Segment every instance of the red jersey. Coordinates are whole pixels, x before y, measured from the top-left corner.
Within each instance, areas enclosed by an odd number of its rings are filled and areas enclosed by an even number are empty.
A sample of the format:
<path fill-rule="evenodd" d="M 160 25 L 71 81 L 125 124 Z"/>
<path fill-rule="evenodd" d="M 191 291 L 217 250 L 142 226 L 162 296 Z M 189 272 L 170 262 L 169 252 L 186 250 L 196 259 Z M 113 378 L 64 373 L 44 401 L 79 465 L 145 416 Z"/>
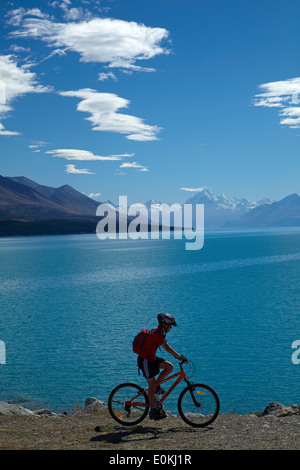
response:
<path fill-rule="evenodd" d="M 152 329 L 150 335 L 146 339 L 143 346 L 142 352 L 140 356 L 141 357 L 150 361 L 155 361 L 156 352 L 159 346 L 163 345 L 162 344 L 165 340 L 165 336 L 163 332 L 157 328 L 153 330 Z"/>

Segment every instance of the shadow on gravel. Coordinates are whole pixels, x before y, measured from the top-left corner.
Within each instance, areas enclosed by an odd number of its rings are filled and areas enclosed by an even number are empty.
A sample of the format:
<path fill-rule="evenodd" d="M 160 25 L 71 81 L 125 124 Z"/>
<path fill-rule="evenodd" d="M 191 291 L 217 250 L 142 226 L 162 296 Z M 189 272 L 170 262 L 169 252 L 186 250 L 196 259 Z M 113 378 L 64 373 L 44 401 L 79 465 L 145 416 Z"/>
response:
<path fill-rule="evenodd" d="M 104 429 L 102 432 L 100 425 L 95 428 L 95 432 L 101 432 L 104 434 L 100 434 L 90 439 L 90 441 L 95 442 L 104 442 L 118 444 L 123 442 L 142 441 L 140 440 L 158 439 L 162 435 L 167 436 L 171 434 L 178 434 L 196 432 L 207 432 L 213 429 L 212 427 L 200 428 L 191 428 L 184 429 L 180 428 L 160 429 L 152 427 L 145 427 L 139 426 L 129 429 L 120 427 L 116 428 L 115 427 L 116 431 L 107 433 Z"/>

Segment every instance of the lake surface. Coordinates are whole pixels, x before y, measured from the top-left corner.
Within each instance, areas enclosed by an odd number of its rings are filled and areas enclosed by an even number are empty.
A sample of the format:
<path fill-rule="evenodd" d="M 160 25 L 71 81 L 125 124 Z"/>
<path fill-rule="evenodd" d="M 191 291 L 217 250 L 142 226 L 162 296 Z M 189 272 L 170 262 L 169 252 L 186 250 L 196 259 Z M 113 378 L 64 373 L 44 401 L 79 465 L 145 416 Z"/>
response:
<path fill-rule="evenodd" d="M 145 379 L 137 374 L 136 358 L 131 349 L 132 339 L 140 329 L 156 327 L 156 313 L 163 311 L 173 313 L 178 324 L 166 338 L 174 349 L 188 357 L 196 365 L 192 380 L 210 384 L 219 394 L 222 412 L 245 413 L 264 409 L 269 402 L 277 401 L 287 405 L 300 404 L 300 366 L 292 362 L 292 343 L 300 338 L 299 318 L 300 304 L 300 228 L 263 230 L 205 232 L 204 248 L 192 251 L 185 250 L 185 240 L 100 240 L 94 235 L 54 236 L 0 239 L 0 339 L 6 345 L 6 364 L 0 364 L 0 400 L 16 400 L 25 406 L 48 407 L 56 411 L 67 411 L 84 403 L 86 397 L 93 396 L 106 401 L 111 389 L 120 382 L 134 381 L 143 385 Z M 175 411 L 180 385 L 165 402 L 166 410 Z M 174 363 L 176 371 L 178 362 L 163 350 L 157 353 Z"/>

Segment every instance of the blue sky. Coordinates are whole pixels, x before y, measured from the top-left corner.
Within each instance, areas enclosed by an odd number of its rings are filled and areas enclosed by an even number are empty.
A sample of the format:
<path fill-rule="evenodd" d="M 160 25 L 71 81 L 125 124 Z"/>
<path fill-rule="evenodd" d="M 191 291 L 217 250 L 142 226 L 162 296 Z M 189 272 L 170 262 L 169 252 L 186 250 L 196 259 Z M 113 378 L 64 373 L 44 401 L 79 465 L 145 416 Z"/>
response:
<path fill-rule="evenodd" d="M 208 186 L 214 193 L 257 200 L 267 197 L 277 200 L 294 192 L 299 193 L 300 155 L 300 103 L 299 34 L 300 4 L 298 0 L 93 0 L 28 0 L 1 2 L 0 107 L 1 176 L 25 176 L 43 184 L 56 187 L 67 184 L 88 195 L 93 194 L 96 199 L 118 201 L 119 195 L 127 195 L 129 203 L 144 202 L 150 199 L 171 203 L 183 202 L 200 188 Z"/>

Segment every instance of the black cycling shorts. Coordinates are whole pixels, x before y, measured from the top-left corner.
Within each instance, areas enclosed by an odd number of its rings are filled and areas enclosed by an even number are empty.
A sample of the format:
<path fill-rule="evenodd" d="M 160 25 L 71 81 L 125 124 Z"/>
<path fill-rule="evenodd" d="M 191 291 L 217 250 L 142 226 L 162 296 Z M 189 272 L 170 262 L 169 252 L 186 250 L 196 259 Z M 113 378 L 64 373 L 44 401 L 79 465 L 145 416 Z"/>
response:
<path fill-rule="evenodd" d="M 155 361 L 150 361 L 139 356 L 137 360 L 138 365 L 139 369 L 143 372 L 144 377 L 147 379 L 154 377 L 160 372 L 160 369 L 159 364 L 164 361 L 164 359 L 159 357 L 156 357 Z"/>

